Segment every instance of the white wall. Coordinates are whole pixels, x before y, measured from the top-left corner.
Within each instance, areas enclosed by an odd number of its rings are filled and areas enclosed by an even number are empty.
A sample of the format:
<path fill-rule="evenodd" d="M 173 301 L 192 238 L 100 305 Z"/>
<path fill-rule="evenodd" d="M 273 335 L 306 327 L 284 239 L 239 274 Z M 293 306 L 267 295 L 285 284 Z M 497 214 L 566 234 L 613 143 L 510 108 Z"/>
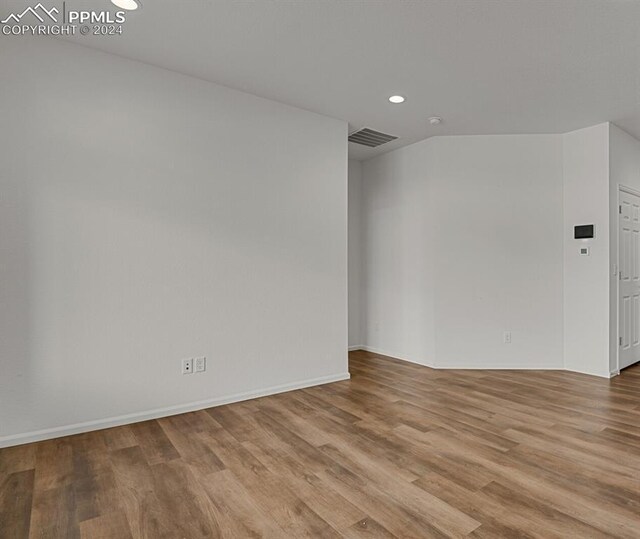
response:
<path fill-rule="evenodd" d="M 564 345 L 565 367 L 569 370 L 602 376 L 609 376 L 609 123 L 563 134 L 564 184 Z M 595 224 L 595 239 L 583 241 L 574 239 L 574 225 Z M 590 246 L 590 256 L 581 256 L 578 249 L 584 245 Z"/>
<path fill-rule="evenodd" d="M 436 158 L 433 179 L 435 187 L 436 273 L 435 304 L 436 366 L 484 368 L 562 368 L 562 240 L 559 230 L 562 225 L 562 154 L 559 136 L 551 135 L 515 136 L 445 137 L 433 141 Z M 512 332 L 512 344 L 504 344 L 504 331 Z"/>
<path fill-rule="evenodd" d="M 562 151 L 561 136 L 550 135 L 514 136 L 436 137 L 377 157 L 363 164 L 363 211 L 365 255 L 365 344 L 371 349 L 431 366 L 467 368 L 562 368 L 562 277 Z M 503 344 L 504 331 L 512 331 L 512 344 Z"/>
<path fill-rule="evenodd" d="M 346 123 L 57 40 L 4 40 L 0 53 L 2 80 L 0 152 L 0 445 L 198 407 L 280 389 L 344 378 L 347 374 L 347 170 Z M 209 358 L 206 374 L 180 375 L 180 358 L 200 355 Z"/>
<path fill-rule="evenodd" d="M 362 335 L 361 330 L 363 326 L 361 305 L 363 300 L 362 291 L 363 280 L 362 255 L 363 248 L 361 218 L 362 180 L 361 162 L 349 159 L 348 166 L 348 341 L 350 349 L 358 349 L 362 344 Z"/>
<path fill-rule="evenodd" d="M 435 291 L 435 268 L 433 252 L 433 207 L 432 184 L 428 178 L 431 142 L 424 141 L 379 156 L 363 163 L 363 183 L 362 230 L 364 249 L 363 261 L 364 275 L 363 299 L 364 343 L 369 350 L 427 365 L 435 365 L 434 313 Z"/>
<path fill-rule="evenodd" d="M 640 142 L 613 124 L 610 124 L 609 133 L 609 192 L 610 238 L 610 267 L 609 274 L 610 296 L 610 313 L 609 368 L 612 373 L 618 371 L 617 354 L 619 349 L 618 344 L 618 281 L 617 268 L 613 268 L 618 263 L 618 222 L 619 186 L 626 186 L 640 192 Z"/>

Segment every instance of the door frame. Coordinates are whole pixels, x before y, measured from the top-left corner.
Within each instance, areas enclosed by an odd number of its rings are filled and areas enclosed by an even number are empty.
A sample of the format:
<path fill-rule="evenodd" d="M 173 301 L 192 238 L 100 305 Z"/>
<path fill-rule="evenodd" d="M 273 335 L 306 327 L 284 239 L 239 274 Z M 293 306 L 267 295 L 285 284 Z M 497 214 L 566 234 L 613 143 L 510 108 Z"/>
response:
<path fill-rule="evenodd" d="M 615 343 L 616 357 L 616 369 L 618 376 L 620 373 L 620 339 L 621 335 L 620 326 L 620 305 L 619 301 L 620 275 L 620 213 L 616 214 L 616 258 L 615 262 L 616 272 L 615 279 L 616 277 L 615 295 L 616 329 Z M 617 204 L 619 208 L 621 205 L 621 193 L 625 193 L 640 197 L 640 191 L 624 185 L 622 184 L 618 184 L 618 189 Z"/>

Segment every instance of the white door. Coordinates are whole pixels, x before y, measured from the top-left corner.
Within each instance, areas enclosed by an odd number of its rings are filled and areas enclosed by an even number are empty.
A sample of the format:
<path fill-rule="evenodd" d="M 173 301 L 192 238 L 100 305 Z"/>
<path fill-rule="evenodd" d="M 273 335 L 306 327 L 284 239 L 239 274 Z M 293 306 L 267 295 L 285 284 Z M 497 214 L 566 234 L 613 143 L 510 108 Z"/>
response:
<path fill-rule="evenodd" d="M 620 190 L 619 225 L 619 354 L 619 368 L 622 369 L 640 360 L 640 197 Z"/>

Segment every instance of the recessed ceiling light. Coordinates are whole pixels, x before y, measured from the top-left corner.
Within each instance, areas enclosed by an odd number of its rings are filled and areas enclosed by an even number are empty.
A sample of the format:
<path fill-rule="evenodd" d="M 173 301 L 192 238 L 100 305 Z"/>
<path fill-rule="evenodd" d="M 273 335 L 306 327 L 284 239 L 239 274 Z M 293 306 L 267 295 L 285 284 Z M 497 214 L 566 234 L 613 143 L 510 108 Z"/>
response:
<path fill-rule="evenodd" d="M 430 117 L 428 120 L 431 125 L 438 125 L 442 123 L 442 118 L 438 117 Z"/>
<path fill-rule="evenodd" d="M 111 0 L 112 3 L 118 7 L 125 10 L 136 10 L 140 8 L 142 4 L 140 0 Z"/>
<path fill-rule="evenodd" d="M 406 99 L 402 96 L 398 95 L 394 95 L 388 98 L 391 103 L 398 104 L 403 103 L 405 100 Z"/>

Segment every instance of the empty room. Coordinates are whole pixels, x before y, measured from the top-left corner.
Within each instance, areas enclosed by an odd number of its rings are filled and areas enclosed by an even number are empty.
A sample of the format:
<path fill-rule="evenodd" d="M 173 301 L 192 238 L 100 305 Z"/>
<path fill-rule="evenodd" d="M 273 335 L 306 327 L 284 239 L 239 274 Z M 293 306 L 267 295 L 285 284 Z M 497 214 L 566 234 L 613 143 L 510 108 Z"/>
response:
<path fill-rule="evenodd" d="M 0 539 L 497 538 L 640 538 L 640 0 L 0 0 Z"/>

